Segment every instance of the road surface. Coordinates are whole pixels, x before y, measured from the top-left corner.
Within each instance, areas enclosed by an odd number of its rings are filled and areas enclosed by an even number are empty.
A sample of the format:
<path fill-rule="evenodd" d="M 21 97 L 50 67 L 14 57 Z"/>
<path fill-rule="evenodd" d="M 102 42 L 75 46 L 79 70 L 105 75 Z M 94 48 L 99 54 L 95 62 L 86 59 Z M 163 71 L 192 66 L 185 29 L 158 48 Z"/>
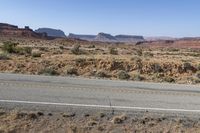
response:
<path fill-rule="evenodd" d="M 63 77 L 41 76 L 22 75 L 16 74 L 8 74 L 0 73 L 0 107 L 27 108 L 25 107 L 38 108 L 44 106 L 48 109 L 53 109 L 50 107 L 56 107 L 60 106 L 65 107 L 72 107 L 88 109 L 96 108 L 103 109 L 127 110 L 132 111 L 152 111 L 161 112 L 184 113 L 200 113 L 200 86 L 168 84 L 136 82 L 124 81 L 116 81 L 97 79 L 87 79 L 83 78 Z"/>

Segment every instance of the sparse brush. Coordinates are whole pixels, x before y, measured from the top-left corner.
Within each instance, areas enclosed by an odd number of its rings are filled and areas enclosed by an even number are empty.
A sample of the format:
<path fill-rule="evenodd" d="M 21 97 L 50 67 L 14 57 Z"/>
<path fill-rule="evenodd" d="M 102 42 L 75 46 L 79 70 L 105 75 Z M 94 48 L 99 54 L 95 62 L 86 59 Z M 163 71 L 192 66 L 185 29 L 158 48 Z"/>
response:
<path fill-rule="evenodd" d="M 96 77 L 105 78 L 109 77 L 105 71 L 101 70 L 97 72 L 96 72 L 95 76 L 96 74 Z"/>
<path fill-rule="evenodd" d="M 109 53 L 113 55 L 118 55 L 118 50 L 117 49 L 112 47 L 112 48 L 109 49 Z"/>
<path fill-rule="evenodd" d="M 196 71 L 196 69 L 193 65 L 192 67 L 192 64 L 188 62 L 184 62 L 186 63 L 183 63 L 182 68 L 184 72 L 190 71 L 194 71 L 192 72 Z"/>
<path fill-rule="evenodd" d="M 134 77 L 132 79 L 135 81 L 141 81 L 145 79 L 145 78 L 140 75 L 140 74 L 136 74 L 132 76 Z"/>
<path fill-rule="evenodd" d="M 153 57 L 154 56 L 153 53 L 147 52 L 146 52 L 142 55 L 145 57 Z"/>
<path fill-rule="evenodd" d="M 72 53 L 76 55 L 77 55 L 81 54 L 80 45 L 74 45 L 72 49 L 71 50 Z"/>
<path fill-rule="evenodd" d="M 46 69 L 42 69 L 38 74 L 42 75 L 40 74 L 53 76 L 55 75 L 59 75 L 59 73 L 55 70 L 52 68 L 44 68 Z"/>
<path fill-rule="evenodd" d="M 39 51 L 32 51 L 31 56 L 36 58 L 41 57 L 42 53 Z"/>
<path fill-rule="evenodd" d="M 78 70 L 75 68 L 72 67 L 68 69 L 67 72 L 68 75 L 78 75 Z"/>
<path fill-rule="evenodd" d="M 59 47 L 62 51 L 64 48 L 64 46 L 59 46 Z"/>
<path fill-rule="evenodd" d="M 135 50 L 134 54 L 138 56 L 142 56 L 143 54 L 143 53 L 142 49 L 135 49 Z"/>
<path fill-rule="evenodd" d="M 0 53 L 0 60 L 9 60 L 10 59 L 8 55 L 9 54 L 4 53 Z"/>
<path fill-rule="evenodd" d="M 168 82 L 171 83 L 175 82 L 175 78 L 174 80 L 172 77 L 166 76 L 168 77 L 164 77 L 163 80 L 164 82 Z"/>
<path fill-rule="evenodd" d="M 130 75 L 125 71 L 119 71 L 117 77 L 122 80 L 128 80 L 130 77 Z"/>
<path fill-rule="evenodd" d="M 85 58 L 79 58 L 75 59 L 75 64 L 78 66 L 83 66 L 85 64 L 86 60 Z"/>
<path fill-rule="evenodd" d="M 154 65 L 153 63 L 153 67 L 152 65 L 154 73 L 158 73 L 163 72 L 163 70 L 161 66 L 159 65 L 161 64 L 156 63 Z"/>
<path fill-rule="evenodd" d="M 16 47 L 18 44 L 19 43 L 8 42 L 4 42 L 2 48 L 3 51 L 9 53 L 16 53 Z"/>

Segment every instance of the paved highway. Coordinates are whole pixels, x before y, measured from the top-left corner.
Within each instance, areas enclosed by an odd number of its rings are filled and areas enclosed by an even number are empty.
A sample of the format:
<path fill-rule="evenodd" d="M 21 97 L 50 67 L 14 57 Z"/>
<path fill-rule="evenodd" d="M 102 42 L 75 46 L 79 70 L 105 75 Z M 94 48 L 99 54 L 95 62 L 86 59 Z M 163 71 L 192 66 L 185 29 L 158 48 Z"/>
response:
<path fill-rule="evenodd" d="M 40 76 L 27 75 L 8 74 L 0 73 L 0 107 L 5 107 L 9 106 L 15 108 L 24 108 L 30 106 L 33 108 L 39 108 L 43 106 L 49 107 L 54 106 L 72 107 L 89 109 L 96 108 L 106 109 L 125 110 L 133 110 L 148 111 L 180 113 L 200 113 L 200 86 L 168 84 L 136 82 L 124 81 L 116 81 L 97 79 L 88 79 L 82 78 L 62 77 Z"/>

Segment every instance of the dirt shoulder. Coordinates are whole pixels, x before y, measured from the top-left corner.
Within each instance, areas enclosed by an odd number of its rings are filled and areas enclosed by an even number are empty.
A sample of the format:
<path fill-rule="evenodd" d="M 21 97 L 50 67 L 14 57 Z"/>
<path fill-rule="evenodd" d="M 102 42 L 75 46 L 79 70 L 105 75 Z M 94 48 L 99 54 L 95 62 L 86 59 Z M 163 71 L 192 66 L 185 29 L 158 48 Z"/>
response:
<path fill-rule="evenodd" d="M 82 133 L 89 132 L 94 133 L 99 132 L 107 132 L 111 133 L 116 132 L 122 133 L 123 132 L 151 132 L 158 133 L 163 132 L 167 133 L 172 132 L 188 132 L 196 133 L 200 132 L 200 124 L 198 118 L 191 118 L 174 116 L 158 115 L 153 115 L 147 112 L 139 115 L 134 114 L 118 113 L 113 115 L 109 113 L 101 112 L 83 113 L 78 111 L 76 112 L 45 112 L 10 110 L 0 109 L 0 133 L 17 133 L 40 132 L 57 132 L 62 133 L 66 132 L 73 133 Z"/>

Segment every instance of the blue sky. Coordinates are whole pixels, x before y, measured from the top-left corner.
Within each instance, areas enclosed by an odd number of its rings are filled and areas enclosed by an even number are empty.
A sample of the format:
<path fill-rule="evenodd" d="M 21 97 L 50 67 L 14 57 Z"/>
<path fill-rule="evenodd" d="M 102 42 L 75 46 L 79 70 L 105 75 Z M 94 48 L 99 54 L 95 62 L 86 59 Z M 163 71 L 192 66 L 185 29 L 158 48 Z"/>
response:
<path fill-rule="evenodd" d="M 58 29 L 62 29 L 66 34 L 70 33 L 91 34 L 96 34 L 99 32 L 104 32 L 114 34 L 129 34 L 149 36 L 172 36 L 176 37 L 193 36 L 200 36 L 200 0 L 0 0 L 0 22 L 4 22 L 13 24 L 18 25 L 21 27 L 28 25 L 34 29 L 41 27 L 49 27 Z"/>

